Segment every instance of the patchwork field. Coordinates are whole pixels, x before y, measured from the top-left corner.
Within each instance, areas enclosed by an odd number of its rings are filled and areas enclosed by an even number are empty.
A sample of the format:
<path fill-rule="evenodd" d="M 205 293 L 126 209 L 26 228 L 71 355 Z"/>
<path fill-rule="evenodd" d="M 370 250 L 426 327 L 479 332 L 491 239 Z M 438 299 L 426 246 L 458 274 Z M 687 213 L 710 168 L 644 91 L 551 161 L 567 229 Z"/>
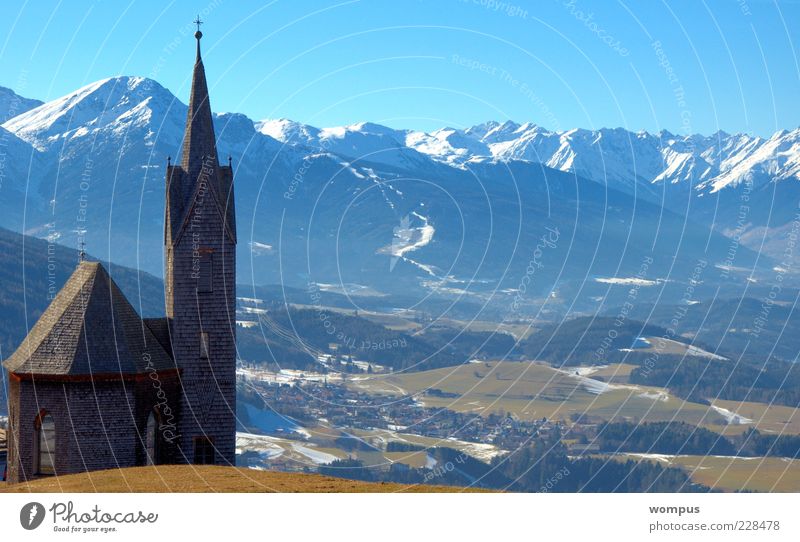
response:
<path fill-rule="evenodd" d="M 760 403 L 720 400 L 715 400 L 712 405 L 734 412 L 748 420 L 752 420 L 752 424 L 760 430 L 767 433 L 800 434 L 800 409 L 779 405 L 771 405 Z M 728 433 L 738 433 L 740 428 L 748 426 L 736 425 L 730 425 L 725 427 Z"/>
<path fill-rule="evenodd" d="M 493 361 L 412 373 L 352 377 L 346 385 L 363 391 L 392 395 L 413 394 L 424 406 L 446 408 L 462 412 L 472 412 L 482 415 L 504 412 L 529 420 L 545 417 L 552 420 L 569 420 L 571 416 L 582 414 L 602 420 L 658 421 L 682 421 L 728 434 L 741 433 L 751 426 L 766 431 L 786 431 L 800 434 L 800 417 L 793 408 L 723 401 L 718 401 L 712 406 L 683 400 L 660 388 L 629 384 L 627 378 L 634 366 L 621 364 L 605 366 L 557 369 L 543 363 L 527 362 Z"/>
<path fill-rule="evenodd" d="M 625 384 L 629 383 L 630 373 L 637 367 L 634 365 L 622 363 L 618 363 L 600 367 L 590 374 L 594 378 L 600 379 L 609 383 Z"/>
<path fill-rule="evenodd" d="M 694 346 L 662 337 L 646 337 L 644 338 L 651 346 L 644 348 L 636 348 L 635 352 L 655 352 L 659 354 L 665 354 L 685 356 L 701 357 L 718 360 L 724 360 L 728 359 Z"/>
<path fill-rule="evenodd" d="M 652 454 L 619 454 L 611 457 L 618 460 L 630 459 L 654 461 L 666 466 L 680 467 L 690 475 L 692 480 L 712 488 L 728 492 L 743 490 L 763 492 L 800 492 L 800 460 L 774 457 L 758 458 L 683 455 L 675 456 Z"/>
<path fill-rule="evenodd" d="M 424 448 L 445 447 L 451 448 L 464 453 L 487 463 L 495 456 L 502 453 L 495 445 L 464 441 L 453 438 L 442 439 L 382 429 L 375 429 L 367 430 L 353 429 L 348 432 L 364 439 L 377 447 L 383 447 L 390 442 L 399 442 L 417 445 Z M 413 456 L 413 452 L 406 455 Z"/>
<path fill-rule="evenodd" d="M 303 428 L 306 439 L 281 437 L 237 432 L 237 454 L 249 453 L 249 467 L 260 469 L 278 468 L 289 471 L 297 471 L 329 464 L 338 459 L 357 459 L 372 467 L 388 467 L 393 463 L 402 463 L 415 468 L 425 466 L 429 461 L 427 449 L 438 447 L 452 448 L 487 463 L 501 451 L 493 445 L 469 442 L 456 439 L 441 439 L 383 429 L 338 429 L 325 426 L 317 426 L 312 428 Z M 407 451 L 387 452 L 387 445 L 392 442 L 410 444 L 424 448 L 418 451 Z M 336 440 L 344 437 L 361 445 L 357 449 L 344 449 Z"/>
<path fill-rule="evenodd" d="M 468 321 L 445 318 L 438 318 L 435 324 L 451 327 L 458 330 L 465 330 L 475 332 L 482 332 L 505 333 L 513 336 L 520 341 L 525 339 L 538 328 L 533 325 L 536 323 L 522 323 L 518 324 L 510 323 L 501 323 L 476 320 Z"/>

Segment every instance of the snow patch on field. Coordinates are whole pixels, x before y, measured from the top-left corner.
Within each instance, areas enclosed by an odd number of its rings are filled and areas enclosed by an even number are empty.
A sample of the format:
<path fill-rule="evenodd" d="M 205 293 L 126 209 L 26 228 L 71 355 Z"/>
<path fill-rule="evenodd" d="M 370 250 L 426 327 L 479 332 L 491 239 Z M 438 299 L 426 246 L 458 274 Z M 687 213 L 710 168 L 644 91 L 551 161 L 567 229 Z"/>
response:
<path fill-rule="evenodd" d="M 639 394 L 638 393 L 638 397 L 649 399 L 656 401 L 667 402 L 669 399 L 669 394 L 663 391 L 647 391 Z"/>
<path fill-rule="evenodd" d="M 306 457 L 317 465 L 321 465 L 328 464 L 338 459 L 337 456 L 316 450 L 298 443 L 292 443 L 292 448 L 300 454 Z"/>
<path fill-rule="evenodd" d="M 438 462 L 436 459 L 429 454 L 426 454 L 426 468 L 431 469 L 432 469 L 437 466 Z"/>
<path fill-rule="evenodd" d="M 486 462 L 491 461 L 494 457 L 505 453 L 504 451 L 491 444 L 483 443 L 478 443 L 459 440 L 453 437 L 446 439 L 450 442 L 458 444 L 458 449 L 476 459 Z"/>
<path fill-rule="evenodd" d="M 628 455 L 644 459 L 649 459 L 669 464 L 677 456 L 673 455 L 664 454 L 648 453 L 625 453 Z"/>
<path fill-rule="evenodd" d="M 241 454 L 247 452 L 254 452 L 258 453 L 262 461 L 267 461 L 279 457 L 284 454 L 284 449 L 272 439 L 266 436 L 249 433 L 236 432 L 236 453 Z"/>
<path fill-rule="evenodd" d="M 712 359 L 723 361 L 728 361 L 728 358 L 721 356 L 712 353 L 692 345 L 688 345 L 686 353 L 691 356 L 706 357 Z"/>
<path fill-rule="evenodd" d="M 598 283 L 617 285 L 655 286 L 660 282 L 656 280 L 651 280 L 634 277 L 599 277 L 594 279 Z"/>
<path fill-rule="evenodd" d="M 327 374 L 289 369 L 281 369 L 278 373 L 254 368 L 244 367 L 238 367 L 236 371 L 238 377 L 247 380 L 252 380 L 274 384 L 284 384 L 292 386 L 299 382 L 337 382 L 341 381 L 341 375 L 336 373 Z"/>
<path fill-rule="evenodd" d="M 433 447 L 443 445 L 455 449 L 483 462 L 489 463 L 495 457 L 508 453 L 492 444 L 471 442 L 458 439 L 454 437 L 439 440 L 411 433 L 405 433 L 382 429 L 374 429 L 370 436 L 379 438 L 384 444 L 393 441 Z M 421 444 L 420 439 L 430 442 L 430 444 Z"/>
<path fill-rule="evenodd" d="M 612 384 L 595 379 L 588 376 L 607 366 L 594 366 L 590 367 L 577 367 L 566 369 L 553 368 L 556 371 L 566 375 L 576 380 L 581 387 L 587 392 L 592 394 L 599 395 L 616 390 L 629 390 L 633 392 L 637 392 L 636 396 L 639 398 L 665 402 L 669 400 L 669 395 L 666 391 L 645 389 L 635 385 L 623 384 Z"/>
<path fill-rule="evenodd" d="M 265 435 L 237 432 L 236 437 L 236 448 L 237 454 L 252 452 L 259 454 L 261 460 L 265 463 L 271 460 L 292 452 L 318 465 L 328 464 L 339 458 L 334 455 L 315 449 L 310 445 L 287 439 Z"/>
<path fill-rule="evenodd" d="M 753 420 L 742 416 L 736 413 L 724 408 L 713 405 L 710 405 L 712 409 L 724 417 L 728 424 L 735 425 L 752 424 Z"/>
<path fill-rule="evenodd" d="M 619 389 L 626 386 L 614 385 L 591 378 L 587 377 L 601 368 L 599 367 L 573 367 L 575 368 L 566 369 L 552 368 L 557 372 L 564 374 L 578 381 L 578 383 L 582 388 L 589 393 L 599 395 L 607 392 L 613 389 Z"/>

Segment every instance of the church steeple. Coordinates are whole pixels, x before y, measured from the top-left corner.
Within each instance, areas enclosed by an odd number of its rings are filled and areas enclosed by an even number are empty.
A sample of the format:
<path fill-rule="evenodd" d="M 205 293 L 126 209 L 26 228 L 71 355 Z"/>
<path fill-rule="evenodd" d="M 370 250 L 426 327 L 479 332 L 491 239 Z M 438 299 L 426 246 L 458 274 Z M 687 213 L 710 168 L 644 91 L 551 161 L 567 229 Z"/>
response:
<path fill-rule="evenodd" d="M 181 164 L 184 170 L 192 176 L 196 175 L 202 166 L 211 167 L 216 167 L 218 164 L 214 130 L 208 90 L 204 67 L 201 55 L 200 42 L 202 37 L 202 33 L 199 28 L 202 22 L 199 18 L 194 23 L 199 27 L 195 35 L 197 42 L 196 60 L 194 67 L 191 91 L 184 138 Z"/>
<path fill-rule="evenodd" d="M 220 166 L 205 71 L 200 48 L 200 41 L 203 35 L 199 28 L 202 23 L 199 18 L 195 22 L 198 27 L 195 37 L 197 41 L 197 49 L 180 163 L 176 164 L 168 160 L 166 186 L 167 203 L 165 221 L 165 244 L 171 246 L 178 242 L 189 226 L 190 218 L 193 222 L 193 229 L 197 228 L 198 210 L 196 206 L 200 205 L 207 210 L 215 207 L 224 220 L 219 230 L 226 233 L 230 242 L 236 244 L 234 199 L 233 194 L 233 172 L 231 164 Z"/>
<path fill-rule="evenodd" d="M 229 464 L 235 463 L 236 345 L 236 232 L 233 173 L 232 166 L 219 164 L 207 83 L 200 47 L 201 34 L 197 18 L 197 50 L 180 165 L 168 162 L 166 175 L 165 246 L 165 299 L 173 357 L 180 370 L 181 394 L 178 445 L 183 462 Z"/>

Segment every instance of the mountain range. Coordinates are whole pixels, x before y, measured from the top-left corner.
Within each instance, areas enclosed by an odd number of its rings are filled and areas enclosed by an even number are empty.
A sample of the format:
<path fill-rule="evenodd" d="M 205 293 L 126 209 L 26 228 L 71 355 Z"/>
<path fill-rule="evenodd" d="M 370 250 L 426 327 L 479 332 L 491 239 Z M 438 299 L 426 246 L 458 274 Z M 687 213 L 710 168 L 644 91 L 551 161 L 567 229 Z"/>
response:
<path fill-rule="evenodd" d="M 592 130 L 578 129 L 556 132 L 531 123 L 500 122 L 492 121 L 464 129 L 444 128 L 428 133 L 410 130 L 397 130 L 370 123 L 361 123 L 343 127 L 319 129 L 285 119 L 260 121 L 255 124 L 257 130 L 282 142 L 326 149 L 344 156 L 371 157 L 375 161 L 404 165 L 416 155 L 410 149 L 452 167 L 468 168 L 470 163 L 493 161 L 528 161 L 604 183 L 613 188 L 658 201 L 665 185 L 680 185 L 692 189 L 698 194 L 708 194 L 747 183 L 756 188 L 771 181 L 796 180 L 800 172 L 800 130 L 777 132 L 769 139 L 743 134 L 730 134 L 720 131 L 710 136 L 695 135 L 681 136 L 664 131 L 654 134 L 641 131 L 635 133 L 621 128 Z"/>
<path fill-rule="evenodd" d="M 796 239 L 800 178 L 800 129 L 780 131 L 767 139 L 744 134 L 680 135 L 615 129 L 551 131 L 537 125 L 494 121 L 463 129 L 445 128 L 430 133 L 395 129 L 368 122 L 333 128 L 318 128 L 284 119 L 255 121 L 235 112 L 214 115 L 221 161 L 231 158 L 234 167 L 239 238 L 239 283 L 281 284 L 309 290 L 309 305 L 315 289 L 358 297 L 402 294 L 414 300 L 405 309 L 431 298 L 469 299 L 481 306 L 502 306 L 510 319 L 520 312 L 589 310 L 612 295 L 621 301 L 633 283 L 647 296 L 678 295 L 696 282 L 695 296 L 747 290 L 753 296 L 779 272 L 791 284 L 798 252 L 786 250 Z M 0 149 L 6 156 L 0 168 L 0 227 L 73 246 L 85 238 L 89 251 L 103 259 L 162 275 L 164 172 L 167 160 L 179 157 L 187 106 L 155 80 L 122 76 L 96 82 L 45 104 L 0 88 Z M 699 282 L 693 271 L 701 261 L 708 265 Z"/>

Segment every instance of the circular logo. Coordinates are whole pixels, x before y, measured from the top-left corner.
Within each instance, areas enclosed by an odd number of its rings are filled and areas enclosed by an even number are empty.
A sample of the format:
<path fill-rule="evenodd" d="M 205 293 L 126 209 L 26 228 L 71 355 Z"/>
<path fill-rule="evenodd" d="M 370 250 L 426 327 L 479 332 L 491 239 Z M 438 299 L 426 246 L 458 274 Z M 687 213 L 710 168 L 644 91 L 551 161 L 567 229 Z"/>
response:
<path fill-rule="evenodd" d="M 27 530 L 33 530 L 40 526 L 45 517 L 45 508 L 41 503 L 35 502 L 30 502 L 22 507 L 20 514 L 20 522 L 23 528 Z"/>

